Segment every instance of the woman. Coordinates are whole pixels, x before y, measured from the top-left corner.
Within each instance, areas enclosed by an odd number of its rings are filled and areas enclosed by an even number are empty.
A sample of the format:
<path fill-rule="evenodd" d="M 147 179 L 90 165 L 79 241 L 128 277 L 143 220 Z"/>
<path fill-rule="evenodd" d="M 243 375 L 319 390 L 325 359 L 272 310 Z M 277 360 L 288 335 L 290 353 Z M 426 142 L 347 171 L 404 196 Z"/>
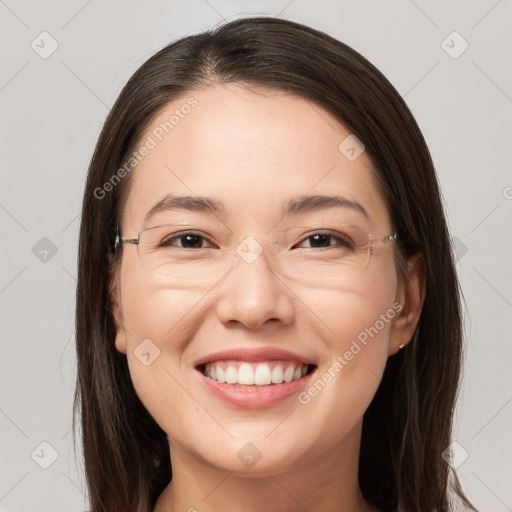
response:
<path fill-rule="evenodd" d="M 293 22 L 267 17 L 236 20 L 212 31 L 178 40 L 151 57 L 129 80 L 107 118 L 90 166 L 82 211 L 77 299 L 78 378 L 74 412 L 81 414 L 84 457 L 92 511 L 264 510 L 269 511 L 449 511 L 458 506 L 475 511 L 462 492 L 456 474 L 442 456 L 451 441 L 451 425 L 461 366 L 462 342 L 459 291 L 440 194 L 431 158 L 419 128 L 398 93 L 375 67 L 351 48 L 321 32 Z"/>

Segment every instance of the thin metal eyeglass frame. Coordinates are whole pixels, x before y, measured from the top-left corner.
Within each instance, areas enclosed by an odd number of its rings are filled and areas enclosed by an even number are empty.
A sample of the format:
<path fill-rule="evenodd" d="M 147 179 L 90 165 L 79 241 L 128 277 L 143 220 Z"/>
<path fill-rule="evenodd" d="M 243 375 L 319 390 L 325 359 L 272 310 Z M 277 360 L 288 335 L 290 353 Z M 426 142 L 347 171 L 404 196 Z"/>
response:
<path fill-rule="evenodd" d="M 124 244 L 128 244 L 139 245 L 141 232 L 139 232 L 136 238 L 123 238 L 119 233 L 116 235 L 114 251 L 117 251 L 118 247 Z M 380 242 L 386 244 L 399 238 L 399 234 L 397 232 L 393 234 L 385 236 L 385 237 L 379 240 L 373 240 L 369 234 L 370 239 L 369 241 L 370 245 L 368 248 L 371 252 L 373 249 L 372 242 Z M 161 227 L 164 227 L 165 225 L 160 226 L 153 226 L 150 228 L 146 228 L 144 231 Z M 372 256 L 370 251 L 370 257 Z"/>

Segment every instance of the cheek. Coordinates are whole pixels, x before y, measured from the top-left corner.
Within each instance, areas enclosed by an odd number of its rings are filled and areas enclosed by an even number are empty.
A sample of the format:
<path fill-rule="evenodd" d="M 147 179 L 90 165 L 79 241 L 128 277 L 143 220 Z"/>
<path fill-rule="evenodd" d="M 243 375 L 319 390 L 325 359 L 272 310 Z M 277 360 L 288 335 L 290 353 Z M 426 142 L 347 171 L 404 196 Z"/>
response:
<path fill-rule="evenodd" d="M 178 373 L 182 355 L 192 335 L 190 318 L 194 315 L 194 307 L 202 297 L 200 293 L 177 289 L 170 290 L 140 269 L 138 262 L 127 257 L 123 262 L 121 270 L 121 294 L 123 317 L 127 343 L 127 359 L 133 384 L 138 395 L 153 416 L 155 411 L 173 409 L 174 405 L 167 398 L 181 396 L 179 385 L 172 377 Z M 197 326 L 197 320 L 191 323 Z"/>
<path fill-rule="evenodd" d="M 127 258 L 121 270 L 121 281 L 123 316 L 124 322 L 129 335 L 129 344 L 133 345 L 139 343 L 142 339 L 149 338 L 159 345 L 165 344 L 165 349 L 172 349 L 172 341 L 182 337 L 188 322 L 188 316 L 204 295 L 203 291 L 175 287 L 171 289 L 158 277 L 149 275 L 143 271 L 135 258 Z"/>
<path fill-rule="evenodd" d="M 315 302 L 318 309 L 315 311 L 329 329 L 329 334 L 324 336 L 325 357 L 321 361 L 311 385 L 298 396 L 298 401 L 311 415 L 312 420 L 318 429 L 327 428 L 330 433 L 324 442 L 329 443 L 338 436 L 346 434 L 362 416 L 376 393 L 387 361 L 390 330 L 392 322 L 397 313 L 395 301 L 396 281 L 392 274 L 369 276 L 364 285 L 322 295 L 318 294 Z"/>
<path fill-rule="evenodd" d="M 311 291 L 304 290 L 304 297 L 307 297 L 308 305 L 325 327 L 324 332 L 328 333 L 326 342 L 328 346 L 331 358 L 333 353 L 342 354 L 357 343 L 366 349 L 358 352 L 357 347 L 353 350 L 359 354 L 359 359 L 363 359 L 371 353 L 380 352 L 387 354 L 387 341 L 392 321 L 396 314 L 396 310 L 392 308 L 395 301 L 397 285 L 396 274 L 387 267 L 376 269 L 364 276 L 364 281 L 352 282 L 346 282 L 342 290 L 338 289 Z M 373 339 L 377 343 L 369 343 Z"/>
<path fill-rule="evenodd" d="M 394 294 L 388 293 L 381 289 L 374 289 L 373 291 L 367 290 L 363 293 L 345 294 L 339 297 L 336 305 L 331 313 L 333 329 L 335 336 L 339 341 L 336 345 L 337 350 L 347 350 L 356 342 L 368 349 L 364 352 L 376 350 L 380 347 L 387 349 L 387 341 L 391 323 L 395 315 L 393 308 Z M 370 344 L 369 341 L 375 339 L 378 343 Z"/>

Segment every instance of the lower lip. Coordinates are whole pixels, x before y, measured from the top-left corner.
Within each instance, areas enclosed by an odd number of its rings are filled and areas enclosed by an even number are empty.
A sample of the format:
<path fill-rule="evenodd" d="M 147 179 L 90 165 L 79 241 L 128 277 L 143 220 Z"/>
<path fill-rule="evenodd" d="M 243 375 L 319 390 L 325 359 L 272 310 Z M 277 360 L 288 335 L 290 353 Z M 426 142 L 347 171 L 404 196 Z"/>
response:
<path fill-rule="evenodd" d="M 280 403 L 301 391 L 309 383 L 314 372 L 312 372 L 297 380 L 289 383 L 274 384 L 263 386 L 233 384 L 221 383 L 204 375 L 198 371 L 201 379 L 209 390 L 217 397 L 228 404 L 243 408 L 252 409 L 258 409 L 271 407 Z"/>

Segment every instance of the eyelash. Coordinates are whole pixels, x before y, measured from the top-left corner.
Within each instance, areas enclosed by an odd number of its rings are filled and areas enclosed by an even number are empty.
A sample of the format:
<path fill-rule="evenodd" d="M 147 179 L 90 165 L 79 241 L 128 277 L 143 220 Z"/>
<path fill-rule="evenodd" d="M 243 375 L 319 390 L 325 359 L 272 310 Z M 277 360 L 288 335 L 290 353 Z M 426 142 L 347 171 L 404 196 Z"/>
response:
<path fill-rule="evenodd" d="M 310 239 L 317 235 L 327 236 L 336 241 L 338 246 L 341 246 L 345 248 L 351 249 L 355 248 L 353 244 L 348 238 L 336 235 L 335 234 L 323 231 L 317 231 L 303 238 L 300 243 L 302 243 L 309 239 Z M 202 234 L 191 231 L 174 235 L 165 240 L 160 243 L 160 247 L 167 247 L 172 246 L 171 242 L 185 237 L 190 235 L 198 237 L 204 240 L 208 239 Z M 328 245 L 330 246 L 317 248 L 318 249 L 327 249 L 332 247 L 336 247 L 336 245 Z M 179 246 L 179 247 L 190 250 L 192 248 L 187 248 Z M 310 249 L 315 249 L 314 247 L 310 247 Z"/>

